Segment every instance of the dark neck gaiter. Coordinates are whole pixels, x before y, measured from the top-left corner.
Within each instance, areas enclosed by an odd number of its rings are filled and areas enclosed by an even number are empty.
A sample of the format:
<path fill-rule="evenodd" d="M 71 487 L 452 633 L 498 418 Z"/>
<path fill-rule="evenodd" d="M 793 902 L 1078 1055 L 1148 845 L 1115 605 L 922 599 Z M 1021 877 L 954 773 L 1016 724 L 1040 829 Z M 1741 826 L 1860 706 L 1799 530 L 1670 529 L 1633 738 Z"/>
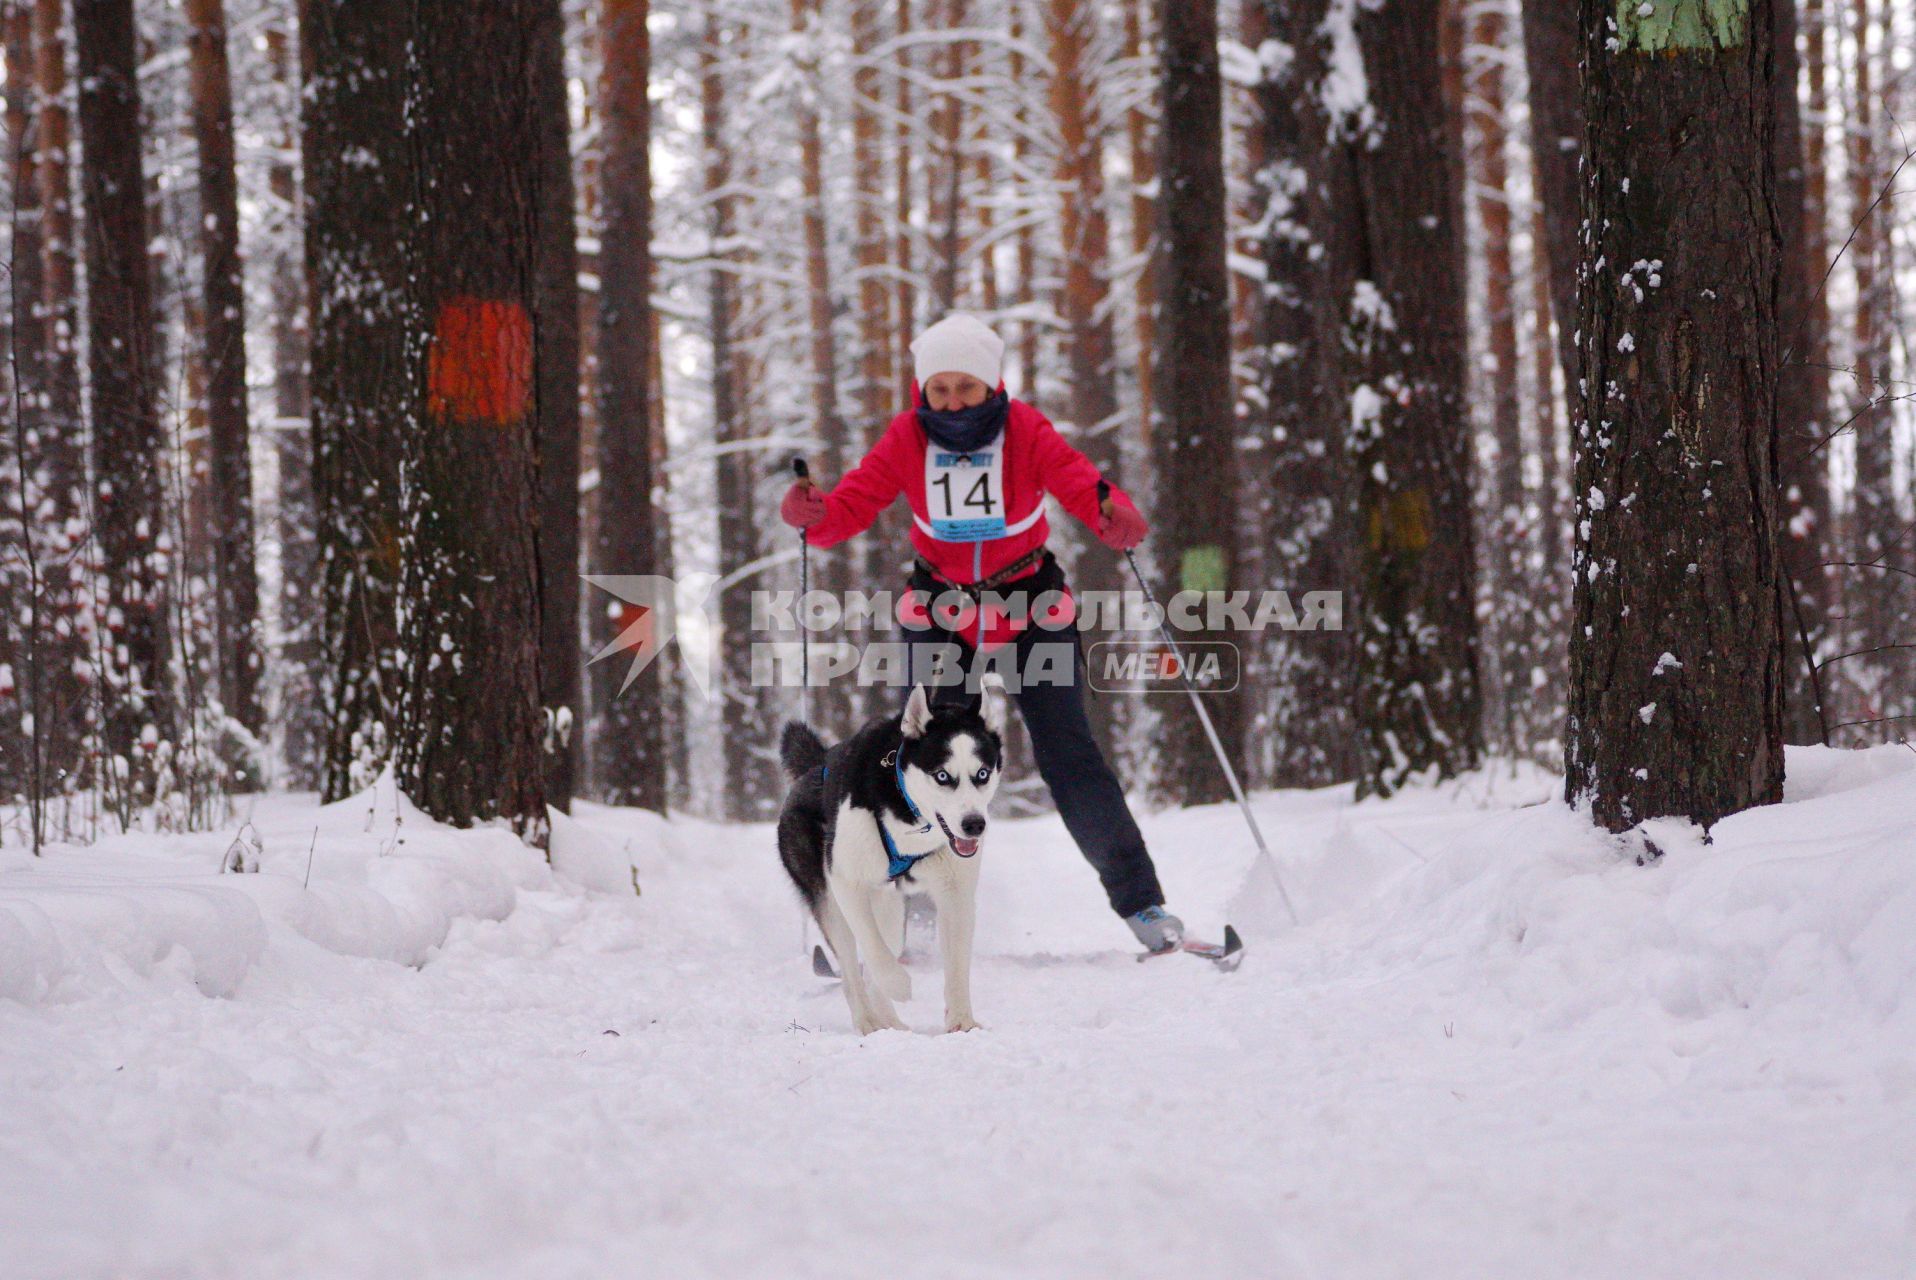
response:
<path fill-rule="evenodd" d="M 917 419 L 931 441 L 940 447 L 958 453 L 974 453 L 990 443 L 1002 432 L 1008 417 L 1009 397 L 1005 390 L 1000 389 L 977 406 L 945 411 L 932 410 L 921 398 L 916 410 Z"/>

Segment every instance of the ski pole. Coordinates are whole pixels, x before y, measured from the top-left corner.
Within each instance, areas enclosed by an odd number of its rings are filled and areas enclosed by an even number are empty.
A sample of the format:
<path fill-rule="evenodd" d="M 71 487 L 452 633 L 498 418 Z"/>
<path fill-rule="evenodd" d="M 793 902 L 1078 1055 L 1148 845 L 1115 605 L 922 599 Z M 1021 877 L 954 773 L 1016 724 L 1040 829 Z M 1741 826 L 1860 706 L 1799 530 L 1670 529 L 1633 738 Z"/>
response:
<path fill-rule="evenodd" d="M 1192 683 L 1181 651 L 1168 626 L 1168 619 L 1149 588 L 1131 550 L 1123 552 L 1142 593 L 1160 615 L 1159 630 L 1171 651 L 1184 687 L 1241 812 L 1252 834 L 1260 860 L 1269 873 L 1294 926 L 1301 923 L 1239 781 L 1201 697 Z M 1108 481 L 1100 479 L 1098 489 L 1100 511 L 1109 500 L 1111 487 Z"/>
<path fill-rule="evenodd" d="M 809 547 L 806 530 L 801 528 L 799 532 L 801 571 L 801 587 L 798 605 L 798 619 L 801 630 L 802 673 L 801 694 L 801 718 L 809 727 L 811 702 L 809 679 L 809 632 L 805 625 L 803 613 L 805 596 L 809 593 Z M 790 464 L 797 481 L 811 485 L 808 464 L 803 457 L 795 456 Z"/>

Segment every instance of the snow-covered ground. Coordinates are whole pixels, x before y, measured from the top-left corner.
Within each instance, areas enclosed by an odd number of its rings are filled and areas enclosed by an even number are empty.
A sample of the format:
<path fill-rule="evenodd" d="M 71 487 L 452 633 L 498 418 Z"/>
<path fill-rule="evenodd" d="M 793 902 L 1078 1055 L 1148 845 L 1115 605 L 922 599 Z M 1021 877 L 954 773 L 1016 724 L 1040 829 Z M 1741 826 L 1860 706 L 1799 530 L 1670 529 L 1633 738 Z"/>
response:
<path fill-rule="evenodd" d="M 381 798 L 322 809 L 292 796 L 259 804 L 260 875 L 218 874 L 231 835 L 116 840 L 40 860 L 0 852 L 0 1277 L 1164 1277 L 1906 1277 L 1916 1274 L 1916 753 L 1895 746 L 1866 753 L 1792 752 L 1789 804 L 1723 822 L 1712 845 L 1665 823 L 1660 864 L 1642 868 L 1556 802 L 1549 778 L 1501 774 L 1360 806 L 1340 792 L 1274 794 L 1257 803 L 1305 922 L 1283 926 L 1233 809 L 1161 814 L 1146 822 L 1174 908 L 1205 933 L 1233 914 L 1253 948 L 1234 976 L 1182 956 L 1140 965 L 1055 818 L 995 824 L 986 848 L 975 1000 L 985 1032 L 942 1036 L 933 961 L 920 961 L 912 1033 L 855 1038 L 837 988 L 811 977 L 768 831 L 587 807 L 560 835 L 560 876 L 500 832 L 449 833 Z"/>

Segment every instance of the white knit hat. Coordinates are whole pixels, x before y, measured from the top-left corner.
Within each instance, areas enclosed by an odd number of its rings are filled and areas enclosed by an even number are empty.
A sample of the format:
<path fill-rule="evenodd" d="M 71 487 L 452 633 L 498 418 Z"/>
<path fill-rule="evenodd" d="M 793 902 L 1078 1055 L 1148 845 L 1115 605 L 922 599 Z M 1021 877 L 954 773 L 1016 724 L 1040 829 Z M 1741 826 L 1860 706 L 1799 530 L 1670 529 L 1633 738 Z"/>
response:
<path fill-rule="evenodd" d="M 921 387 L 934 375 L 945 372 L 970 374 L 995 391 L 1001 381 L 1004 340 L 974 316 L 964 313 L 952 313 L 923 332 L 911 345 L 915 375 Z"/>

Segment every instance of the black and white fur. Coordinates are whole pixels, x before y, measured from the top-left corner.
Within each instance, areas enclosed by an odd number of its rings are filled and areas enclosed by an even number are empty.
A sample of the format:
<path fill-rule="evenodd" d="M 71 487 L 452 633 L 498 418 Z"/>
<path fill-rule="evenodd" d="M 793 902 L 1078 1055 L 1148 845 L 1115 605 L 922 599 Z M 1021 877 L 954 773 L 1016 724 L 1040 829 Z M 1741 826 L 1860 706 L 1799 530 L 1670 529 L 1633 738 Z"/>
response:
<path fill-rule="evenodd" d="M 881 1029 L 904 1029 L 892 1002 L 911 999 L 911 979 L 898 959 L 906 890 L 929 893 L 935 903 L 943 963 L 947 1031 L 975 1030 L 969 979 L 980 849 L 988 821 L 987 810 L 1001 777 L 1005 695 L 1002 684 L 988 678 L 980 706 L 932 706 L 923 687 L 915 688 L 901 716 L 875 719 L 849 739 L 828 749 L 808 725 L 789 721 L 780 738 L 781 761 L 793 781 L 777 825 L 780 858 L 837 959 L 855 1028 L 862 1035 Z M 881 822 L 903 856 L 927 854 L 896 882 L 890 881 Z M 899 790 L 899 774 L 922 818 L 915 822 Z"/>

